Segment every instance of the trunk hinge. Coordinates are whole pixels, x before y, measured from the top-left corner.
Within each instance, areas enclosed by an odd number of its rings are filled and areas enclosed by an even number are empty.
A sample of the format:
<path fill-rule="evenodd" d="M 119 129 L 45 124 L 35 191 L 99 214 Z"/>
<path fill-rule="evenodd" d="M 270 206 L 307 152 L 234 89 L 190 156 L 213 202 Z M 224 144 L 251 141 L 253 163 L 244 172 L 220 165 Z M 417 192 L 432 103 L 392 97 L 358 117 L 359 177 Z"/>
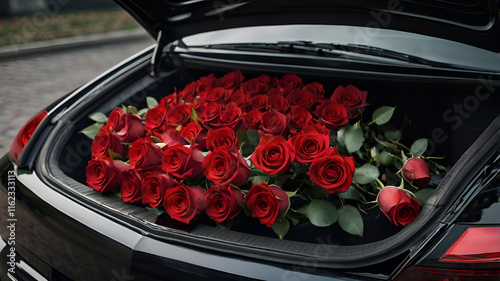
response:
<path fill-rule="evenodd" d="M 161 60 L 162 51 L 166 44 L 164 39 L 165 35 L 163 31 L 161 30 L 160 29 L 158 33 L 156 45 L 151 58 L 150 67 L 150 76 L 155 77 L 158 73 L 158 72 Z"/>

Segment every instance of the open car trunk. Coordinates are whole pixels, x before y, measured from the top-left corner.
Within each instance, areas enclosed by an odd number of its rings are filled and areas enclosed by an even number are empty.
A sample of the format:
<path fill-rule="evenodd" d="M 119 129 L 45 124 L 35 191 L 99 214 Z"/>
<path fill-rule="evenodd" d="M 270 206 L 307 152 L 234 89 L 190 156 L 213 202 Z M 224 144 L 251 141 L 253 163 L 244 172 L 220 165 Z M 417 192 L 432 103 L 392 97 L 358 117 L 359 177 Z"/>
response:
<path fill-rule="evenodd" d="M 68 114 L 58 121 L 57 127 L 53 130 L 43 152 L 47 157 L 40 173 L 59 190 L 84 205 L 166 243 L 175 243 L 206 251 L 253 259 L 268 263 L 278 263 L 286 267 L 311 262 L 325 270 L 338 269 L 377 276 L 389 276 L 416 249 L 428 242 L 432 235 L 444 230 L 443 217 L 467 186 L 466 182 L 472 178 L 478 165 L 470 167 L 472 159 L 481 163 L 474 155 L 481 145 L 471 146 L 497 116 L 500 100 L 495 93 L 498 88 L 497 77 L 482 73 L 440 69 L 436 70 L 398 66 L 372 66 L 362 68 L 357 62 L 342 62 L 326 59 L 315 59 L 306 55 L 289 56 L 277 54 L 272 56 L 249 52 L 243 55 L 229 52 L 225 54 L 208 50 L 173 48 L 162 56 L 160 69 L 155 78 L 149 75 L 149 61 L 144 61 L 123 76 L 103 86 L 102 90 L 89 95 Z M 405 124 L 406 128 L 402 142 L 409 146 L 418 138 L 428 138 L 428 155 L 445 158 L 439 162 L 452 168 L 414 222 L 405 227 L 398 227 L 390 223 L 376 207 L 363 216 L 365 228 L 363 237 L 351 235 L 341 230 L 338 224 L 323 228 L 315 227 L 307 223 L 292 227 L 283 240 L 278 239 L 271 229 L 248 217 L 230 230 L 221 229 L 208 219 L 202 218 L 188 225 L 173 224 L 166 216 L 142 205 L 124 203 L 117 193 L 103 195 L 93 190 L 86 184 L 85 169 L 90 157 L 91 140 L 79 132 L 93 122 L 86 117 L 93 112 L 107 113 L 122 105 L 133 105 L 139 108 L 146 108 L 146 97 L 153 97 L 158 100 L 197 79 L 212 73 L 219 77 L 235 69 L 240 69 L 247 80 L 265 73 L 276 78 L 288 73 L 298 74 L 306 83 L 317 81 L 322 84 L 328 97 L 338 85 L 353 85 L 368 92 L 366 116 L 370 116 L 375 109 L 381 106 L 398 106 L 395 115 L 387 127 L 399 128 Z"/>

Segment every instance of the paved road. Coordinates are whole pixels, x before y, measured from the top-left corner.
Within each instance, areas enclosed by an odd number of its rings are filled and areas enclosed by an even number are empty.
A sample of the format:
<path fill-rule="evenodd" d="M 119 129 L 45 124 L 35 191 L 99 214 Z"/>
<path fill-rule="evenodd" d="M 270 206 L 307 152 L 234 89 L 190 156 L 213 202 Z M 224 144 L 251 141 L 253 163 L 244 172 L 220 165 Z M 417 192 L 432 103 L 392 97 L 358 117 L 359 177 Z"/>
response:
<path fill-rule="evenodd" d="M 153 44 L 154 40 L 144 39 L 137 41 L 71 50 L 55 53 L 49 53 L 10 60 L 0 61 L 0 155 L 4 155 L 8 151 L 13 140 L 17 133 L 27 120 L 46 105 L 93 78 L 133 54 Z"/>

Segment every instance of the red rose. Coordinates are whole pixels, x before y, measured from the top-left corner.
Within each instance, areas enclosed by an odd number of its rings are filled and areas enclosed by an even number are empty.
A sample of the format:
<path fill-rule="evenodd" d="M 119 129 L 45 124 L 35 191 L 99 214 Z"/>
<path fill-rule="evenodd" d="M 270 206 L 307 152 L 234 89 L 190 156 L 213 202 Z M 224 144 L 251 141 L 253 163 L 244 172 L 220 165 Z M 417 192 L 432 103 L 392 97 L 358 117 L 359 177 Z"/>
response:
<path fill-rule="evenodd" d="M 313 160 L 319 157 L 325 150 L 329 148 L 330 142 L 329 134 L 324 134 L 320 133 L 312 126 L 307 125 L 295 136 L 290 138 L 289 142 L 293 149 L 295 153 L 295 158 L 297 162 L 302 163 L 310 164 Z"/>
<path fill-rule="evenodd" d="M 178 97 L 186 103 L 192 103 L 197 94 L 196 95 L 196 90 L 198 83 L 195 81 L 185 86 L 185 87 L 182 91 L 178 93 Z"/>
<path fill-rule="evenodd" d="M 165 192 L 169 189 L 175 186 L 177 182 L 174 178 L 161 170 L 154 169 L 144 172 L 144 176 L 141 183 L 142 189 L 141 187 L 142 199 L 142 204 L 148 204 L 152 207 L 155 208 L 161 205 L 164 199 Z"/>
<path fill-rule="evenodd" d="M 210 75 L 202 77 L 197 81 L 197 87 L 196 91 L 200 96 L 204 96 L 205 93 L 215 87 L 216 82 L 217 80 L 214 75 L 215 74 L 210 74 Z"/>
<path fill-rule="evenodd" d="M 178 104 L 178 97 L 177 93 L 173 92 L 175 93 L 168 95 L 164 97 L 160 100 L 159 105 L 163 105 L 164 107 L 168 109 Z"/>
<path fill-rule="evenodd" d="M 241 205 L 243 202 L 243 195 L 241 191 L 228 186 L 220 187 L 212 186 L 206 191 L 205 199 L 207 203 L 206 212 L 209 217 L 214 221 L 218 223 L 233 219 L 240 213 L 241 209 Z"/>
<path fill-rule="evenodd" d="M 202 130 L 202 127 L 198 124 L 200 123 L 192 121 L 186 124 L 187 125 L 182 126 L 178 133 L 181 136 L 187 140 L 192 144 L 193 144 Z"/>
<path fill-rule="evenodd" d="M 339 193 L 346 192 L 350 187 L 355 170 L 355 166 L 353 157 L 348 157 L 340 156 L 336 147 L 327 149 L 322 155 L 315 159 L 313 161 L 309 168 L 308 174 L 313 182 L 314 183 L 324 188 L 331 193 Z"/>
<path fill-rule="evenodd" d="M 250 97 L 247 95 L 241 92 L 236 92 L 238 93 L 234 93 L 230 98 L 231 101 L 235 103 L 236 103 L 237 106 L 243 109 L 249 107 L 250 107 Z"/>
<path fill-rule="evenodd" d="M 300 89 L 294 89 L 288 94 L 287 99 L 290 105 L 300 106 L 307 110 L 310 110 L 313 106 L 317 100 L 315 96 L 310 92 L 306 90 Z"/>
<path fill-rule="evenodd" d="M 202 163 L 204 173 L 206 178 L 212 181 L 219 186 L 231 184 L 237 185 L 241 185 L 248 179 L 250 170 L 246 161 L 243 156 L 236 152 L 232 152 L 224 148 L 216 148 L 206 156 Z"/>
<path fill-rule="evenodd" d="M 309 124 L 312 120 L 312 116 L 310 112 L 299 106 L 292 106 L 288 114 L 287 115 L 287 119 L 289 127 L 294 130 L 301 130 L 304 126 Z"/>
<path fill-rule="evenodd" d="M 257 109 L 260 110 L 265 108 L 266 106 L 267 100 L 267 96 L 260 94 L 252 97 L 250 101 L 250 104 L 253 109 Z"/>
<path fill-rule="evenodd" d="M 86 170 L 86 182 L 88 186 L 102 194 L 106 194 L 112 191 L 117 189 L 119 186 L 119 181 L 118 176 L 121 171 L 128 169 L 128 165 L 121 161 L 114 160 L 110 157 L 103 157 L 105 158 L 94 159 L 90 160 L 87 165 Z"/>
<path fill-rule="evenodd" d="M 262 112 L 261 128 L 264 133 L 275 135 L 279 135 L 283 133 L 287 126 L 287 120 L 285 115 L 275 110 L 270 110 L 272 111 L 267 111 L 263 113 Z"/>
<path fill-rule="evenodd" d="M 121 197 L 124 202 L 133 203 L 141 202 L 142 200 L 141 188 L 141 184 L 143 176 L 143 173 L 135 169 L 128 169 L 120 172 L 119 177 L 120 193 Z"/>
<path fill-rule="evenodd" d="M 209 102 L 226 103 L 230 96 L 232 95 L 233 91 L 225 88 L 220 87 L 216 87 L 206 92 L 205 93 L 203 97 L 202 97 L 205 102 Z"/>
<path fill-rule="evenodd" d="M 237 144 L 238 140 L 233 130 L 229 128 L 223 127 L 224 128 L 213 129 L 209 129 L 206 140 L 206 146 L 208 150 L 212 151 L 216 148 L 223 148 L 234 151 L 237 149 Z"/>
<path fill-rule="evenodd" d="M 275 94 L 271 95 L 268 95 L 267 100 L 266 109 L 271 110 L 269 109 L 274 109 L 280 112 L 285 112 L 290 106 L 288 101 L 283 96 Z"/>
<path fill-rule="evenodd" d="M 202 162 L 204 158 L 203 154 L 197 149 L 190 147 L 186 147 L 180 144 L 170 146 L 164 151 L 162 159 L 162 169 L 166 172 L 180 180 L 185 179 L 191 180 L 196 179 L 203 175 Z"/>
<path fill-rule="evenodd" d="M 144 136 L 146 131 L 141 119 L 139 116 L 131 114 L 126 114 L 123 118 L 124 125 L 120 130 L 115 133 L 121 138 L 123 143 L 131 143 L 135 141 L 135 140 Z"/>
<path fill-rule="evenodd" d="M 143 168 L 152 166 L 157 165 L 161 163 L 162 152 L 161 148 L 157 145 L 149 138 L 145 137 L 136 140 L 131 146 L 129 150 L 129 164 L 131 168 Z"/>
<path fill-rule="evenodd" d="M 247 126 L 252 129 L 257 130 L 260 128 L 261 122 L 261 113 L 259 110 L 255 109 L 254 109 L 243 114 L 243 119 L 244 119 Z"/>
<path fill-rule="evenodd" d="M 304 90 L 306 90 L 312 93 L 316 98 L 323 99 L 325 91 L 324 90 L 323 85 L 318 82 L 314 81 L 316 82 L 313 82 L 304 86 Z"/>
<path fill-rule="evenodd" d="M 339 104 L 329 100 L 327 100 L 318 106 L 316 110 L 316 114 L 318 117 L 318 121 L 325 126 L 330 129 L 335 130 L 344 125 L 348 123 L 348 113 L 345 107 Z"/>
<path fill-rule="evenodd" d="M 218 87 L 222 87 L 223 88 L 232 90 L 240 87 L 241 84 L 244 79 L 244 77 L 241 72 L 240 70 L 233 70 L 235 71 L 225 74 L 224 76 L 217 80 L 217 83 Z"/>
<path fill-rule="evenodd" d="M 175 129 L 169 128 L 161 135 L 157 134 L 153 134 L 156 135 L 154 136 L 160 139 L 166 146 L 171 146 L 177 144 L 188 145 L 189 141 L 185 138 L 180 135 Z"/>
<path fill-rule="evenodd" d="M 252 214 L 252 217 L 258 218 L 261 224 L 265 224 L 268 228 L 272 226 L 276 220 L 286 214 L 290 204 L 288 196 L 283 190 L 276 186 L 265 183 L 254 184 L 245 197 L 245 204 Z"/>
<path fill-rule="evenodd" d="M 219 122 L 219 118 L 220 114 L 223 109 L 223 107 L 221 104 L 212 102 L 213 103 L 202 103 L 197 107 L 197 111 L 199 119 L 204 124 L 210 127 L 214 127 L 213 126 L 212 124 L 217 123 Z"/>
<path fill-rule="evenodd" d="M 405 226 L 411 223 L 418 215 L 420 211 L 420 205 L 418 201 L 412 196 L 408 194 L 403 190 L 397 187 L 391 186 L 387 186 L 382 189 L 379 193 L 377 197 L 377 201 L 380 209 L 389 220 L 390 221 L 397 226 L 400 225 Z"/>
<path fill-rule="evenodd" d="M 127 151 L 125 146 L 121 142 L 121 138 L 117 134 L 112 132 L 107 126 L 102 126 L 99 132 L 94 138 L 91 148 L 91 158 L 103 158 L 109 156 L 109 150 L 111 150 L 115 153 L 123 157 L 125 157 Z"/>
<path fill-rule="evenodd" d="M 178 183 L 177 185 L 167 190 L 164 195 L 164 201 L 163 205 L 166 211 L 172 219 L 188 224 L 205 211 L 206 204 L 205 197 L 205 190 L 200 187 L 189 187 L 182 183 Z"/>
<path fill-rule="evenodd" d="M 169 126 L 176 127 L 185 123 L 189 120 L 191 115 L 192 109 L 190 105 L 186 104 L 180 104 L 173 107 L 167 112 L 166 117 L 166 124 Z"/>
<path fill-rule="evenodd" d="M 218 123 L 214 123 L 213 126 L 218 127 L 226 127 L 230 128 L 234 130 L 237 130 L 241 124 L 243 119 L 242 118 L 243 113 L 241 109 L 233 102 L 229 102 L 221 112 L 219 117 L 219 121 Z"/>
<path fill-rule="evenodd" d="M 260 94 L 265 94 L 269 89 L 269 84 L 270 80 L 269 76 L 265 75 L 261 75 L 260 77 L 251 79 L 241 84 L 240 88 L 242 92 L 243 93 L 250 96 L 254 96 Z"/>
<path fill-rule="evenodd" d="M 118 131 L 124 126 L 123 119 L 126 113 L 125 112 L 122 108 L 118 107 L 119 108 L 116 108 L 110 113 L 105 126 L 109 128 L 112 131 Z"/>
<path fill-rule="evenodd" d="M 409 159 L 408 159 L 404 166 L 402 171 L 404 176 L 406 180 L 419 186 L 424 187 L 428 185 L 431 179 L 427 165 L 425 159 L 418 157 L 414 157 Z"/>
<path fill-rule="evenodd" d="M 255 167 L 269 175 L 274 175 L 288 172 L 290 169 L 295 156 L 291 145 L 281 136 L 273 136 L 265 135 L 262 136 L 259 144 L 252 155 L 251 160 Z"/>
<path fill-rule="evenodd" d="M 366 103 L 367 91 L 361 91 L 354 86 L 350 85 L 344 88 L 340 86 L 335 90 L 330 99 L 336 103 L 343 105 L 348 111 L 349 115 L 349 119 L 357 117 L 365 109 L 363 108 L 369 104 Z"/>
<path fill-rule="evenodd" d="M 161 128 L 163 125 L 166 117 L 167 109 L 164 104 L 159 104 L 153 108 L 149 109 L 146 114 L 145 117 L 146 122 L 145 123 L 145 127 L 149 130 L 155 130 Z"/>
<path fill-rule="evenodd" d="M 302 79 L 298 76 L 294 74 L 285 74 L 282 78 L 278 80 L 277 85 L 277 86 L 283 94 L 285 96 L 287 96 L 290 92 L 290 91 L 294 89 L 298 89 L 302 87 Z"/>

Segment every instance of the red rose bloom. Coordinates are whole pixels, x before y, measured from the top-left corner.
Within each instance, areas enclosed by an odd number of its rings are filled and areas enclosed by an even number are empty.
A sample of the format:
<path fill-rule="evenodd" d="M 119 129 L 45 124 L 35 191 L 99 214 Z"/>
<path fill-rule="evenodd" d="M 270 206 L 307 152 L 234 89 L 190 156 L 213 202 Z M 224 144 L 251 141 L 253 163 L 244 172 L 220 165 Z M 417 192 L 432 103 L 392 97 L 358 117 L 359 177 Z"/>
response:
<path fill-rule="evenodd" d="M 199 124 L 198 122 L 190 122 L 185 125 L 179 130 L 178 134 L 187 140 L 192 144 L 193 144 L 202 130 L 202 128 Z"/>
<path fill-rule="evenodd" d="M 110 113 L 105 126 L 109 128 L 112 131 L 119 131 L 124 125 L 123 120 L 126 113 L 125 112 L 122 108 L 118 107 L 119 108 L 116 108 Z"/>
<path fill-rule="evenodd" d="M 216 148 L 205 157 L 202 163 L 204 173 L 206 178 L 212 181 L 219 186 L 231 184 L 237 185 L 241 185 L 248 179 L 250 170 L 246 161 L 243 156 L 236 152 L 231 152 L 224 148 Z"/>
<path fill-rule="evenodd" d="M 208 102 L 226 103 L 229 99 L 233 92 L 233 90 L 228 89 L 220 87 L 216 87 L 206 92 L 205 93 L 203 97 L 203 101 Z"/>
<path fill-rule="evenodd" d="M 121 197 L 124 202 L 133 203 L 141 202 L 142 200 L 141 188 L 141 184 L 143 176 L 143 173 L 135 169 L 128 169 L 121 172 L 118 177 L 119 178 L 120 192 Z"/>
<path fill-rule="evenodd" d="M 206 146 L 208 150 L 212 151 L 217 148 L 223 148 L 234 151 L 237 147 L 238 140 L 233 130 L 229 128 L 223 127 L 224 128 L 213 129 L 209 129 L 206 140 Z"/>
<path fill-rule="evenodd" d="M 221 87 L 225 89 L 229 89 L 232 90 L 240 87 L 241 84 L 244 79 L 244 77 L 241 72 L 240 70 L 233 70 L 235 71 L 225 74 L 224 76 L 217 80 L 217 83 L 218 87 Z"/>
<path fill-rule="evenodd" d="M 356 118 L 364 109 L 368 104 L 366 103 L 367 91 L 361 91 L 354 86 L 350 85 L 344 88 L 340 86 L 335 90 L 330 99 L 334 102 L 343 105 L 347 110 L 349 115 L 349 119 Z"/>
<path fill-rule="evenodd" d="M 241 92 L 236 92 L 238 93 L 234 93 L 230 98 L 230 100 L 236 104 L 239 107 L 243 109 L 250 107 L 250 97 L 247 95 Z"/>
<path fill-rule="evenodd" d="M 414 157 L 409 159 L 408 159 L 404 166 L 402 171 L 404 176 L 406 180 L 419 186 L 424 187 L 428 185 L 431 179 L 427 165 L 425 159 L 418 157 Z"/>
<path fill-rule="evenodd" d="M 161 128 L 163 125 L 166 117 L 167 109 L 164 104 L 159 104 L 156 106 L 148 110 L 145 116 L 145 121 L 146 119 L 145 125 L 146 129 L 151 130 L 155 130 Z"/>
<path fill-rule="evenodd" d="M 207 203 L 206 210 L 207 215 L 214 221 L 218 223 L 233 219 L 240 213 L 241 209 L 241 205 L 243 202 L 243 195 L 241 191 L 228 186 L 219 187 L 213 186 L 206 191 L 205 199 Z"/>
<path fill-rule="evenodd" d="M 265 135 L 262 136 L 259 144 L 252 155 L 251 160 L 255 167 L 269 175 L 274 175 L 288 172 L 290 170 L 292 163 L 295 158 L 295 155 L 290 144 L 281 136 L 273 136 Z"/>
<path fill-rule="evenodd" d="M 297 135 L 289 139 L 290 144 L 295 153 L 295 160 L 300 163 L 304 163 L 309 164 L 315 159 L 319 157 L 325 150 L 329 148 L 330 142 L 329 134 L 322 134 L 317 131 L 314 127 L 307 125 Z"/>
<path fill-rule="evenodd" d="M 219 118 L 220 114 L 224 107 L 220 104 L 212 102 L 213 103 L 203 103 L 198 106 L 197 109 L 199 120 L 201 120 L 203 124 L 208 126 L 213 128 L 213 124 L 217 124 L 219 122 Z"/>
<path fill-rule="evenodd" d="M 247 94 L 245 95 L 253 96 L 261 94 L 265 94 L 269 89 L 269 84 L 270 80 L 269 76 L 265 75 L 261 75 L 260 77 L 251 79 L 247 81 L 242 83 L 240 87 L 242 93 Z"/>
<path fill-rule="evenodd" d="M 187 145 L 189 144 L 189 141 L 178 133 L 175 129 L 169 128 L 162 134 L 160 136 L 159 134 L 155 134 L 155 136 L 159 138 L 166 146 L 170 146 L 178 144 Z"/>
<path fill-rule="evenodd" d="M 268 228 L 272 226 L 276 220 L 286 214 L 290 204 L 288 196 L 283 190 L 276 186 L 265 183 L 254 184 L 245 197 L 245 204 L 252 214 L 252 217 L 258 218 L 261 224 L 265 224 Z"/>
<path fill-rule="evenodd" d="M 284 112 L 287 111 L 290 106 L 288 101 L 283 96 L 279 95 L 268 95 L 267 99 L 267 103 L 266 108 L 268 110 L 274 109 L 280 112 Z"/>
<path fill-rule="evenodd" d="M 200 187 L 189 187 L 182 183 L 178 183 L 176 186 L 169 189 L 165 192 L 163 206 L 171 218 L 186 224 L 188 224 L 194 219 L 200 215 L 205 211 L 206 204 L 205 197 L 205 190 Z"/>
<path fill-rule="evenodd" d="M 296 75 L 294 74 L 285 74 L 282 78 L 278 80 L 277 85 L 278 89 L 282 92 L 284 96 L 287 96 L 290 92 L 290 91 L 294 89 L 298 89 L 302 87 L 302 79 Z"/>
<path fill-rule="evenodd" d="M 151 138 L 147 137 L 138 139 L 132 144 L 129 150 L 129 164 L 131 168 L 144 168 L 159 164 L 161 163 L 162 151 L 158 145 L 154 144 Z"/>
<path fill-rule="evenodd" d="M 202 77 L 197 81 L 197 87 L 196 91 L 198 95 L 203 96 L 206 92 L 211 90 L 212 88 L 216 87 L 216 83 L 217 79 L 215 78 L 214 74 L 210 74 L 210 75 Z"/>
<path fill-rule="evenodd" d="M 185 124 L 190 118 L 192 110 L 190 105 L 186 104 L 180 104 L 173 107 L 167 112 L 166 117 L 166 124 L 169 126 L 176 127 L 180 125 Z"/>
<path fill-rule="evenodd" d="M 142 199 L 142 204 L 147 204 L 154 208 L 161 206 L 164 199 L 165 192 L 169 189 L 175 186 L 177 182 L 174 178 L 161 170 L 154 169 L 144 172 L 144 176 L 141 183 L 142 189 L 141 187 Z"/>
<path fill-rule="evenodd" d="M 313 82 L 304 86 L 304 90 L 306 90 L 312 93 L 316 98 L 323 99 L 325 91 L 324 90 L 323 85 L 318 82 L 314 81 L 316 82 Z"/>
<path fill-rule="evenodd" d="M 118 188 L 119 181 L 118 176 L 121 171 L 128 169 L 128 166 L 123 162 L 118 160 L 114 160 L 110 157 L 103 157 L 105 158 L 94 159 L 90 160 L 87 165 L 86 170 L 86 182 L 88 186 L 102 194 L 106 194 Z"/>
<path fill-rule="evenodd" d="M 117 134 L 112 132 L 107 126 L 102 126 L 99 132 L 94 138 L 91 148 L 91 158 L 103 158 L 109 156 L 109 150 L 111 150 L 115 153 L 123 157 L 125 157 L 127 151 L 125 146 L 121 142 L 121 138 Z"/>
<path fill-rule="evenodd" d="M 382 189 L 379 193 L 377 197 L 377 201 L 380 209 L 389 220 L 389 221 L 397 226 L 400 225 L 405 226 L 411 223 L 418 215 L 420 211 L 420 205 L 418 201 L 412 196 L 408 194 L 403 190 L 397 187 L 391 186 L 387 186 Z"/>
<path fill-rule="evenodd" d="M 254 109 L 243 114 L 243 119 L 244 119 L 247 126 L 252 129 L 257 130 L 260 128 L 261 122 L 261 113 L 259 110 L 255 109 Z"/>
<path fill-rule="evenodd" d="M 189 83 L 180 93 L 179 91 L 178 95 L 179 99 L 183 100 L 186 103 L 191 103 L 193 102 L 195 97 L 196 97 L 196 89 L 198 85 L 196 81 Z"/>
<path fill-rule="evenodd" d="M 256 95 L 251 98 L 250 103 L 251 107 L 254 109 L 262 110 L 263 109 L 266 107 L 267 100 L 267 96 L 266 95 L 258 94 L 260 95 Z"/>
<path fill-rule="evenodd" d="M 164 151 L 162 159 L 162 169 L 166 172 L 180 180 L 186 179 L 193 180 L 198 178 L 203 175 L 202 165 L 201 165 L 204 158 L 203 154 L 197 149 L 190 147 L 186 147 L 180 144 L 170 146 Z"/>
<path fill-rule="evenodd" d="M 312 119 L 312 115 L 311 113 L 300 106 L 292 106 L 288 114 L 287 115 L 287 119 L 289 127 L 294 130 L 301 130 L 304 126 L 309 124 L 310 123 Z"/>
<path fill-rule="evenodd" d="M 336 148 L 328 148 L 322 155 L 315 159 L 313 161 L 309 168 L 308 174 L 313 182 L 314 183 L 324 188 L 331 193 L 340 193 L 345 192 L 350 188 L 355 170 L 355 166 L 353 157 L 348 157 L 340 156 Z"/>
<path fill-rule="evenodd" d="M 120 130 L 115 133 L 121 138 L 123 143 L 131 143 L 135 141 L 135 140 L 144 136 L 146 131 L 141 119 L 139 116 L 131 114 L 126 114 L 123 118 L 123 126 Z"/>
<path fill-rule="evenodd" d="M 300 89 L 295 89 L 291 91 L 287 97 L 287 99 L 290 105 L 300 106 L 307 110 L 310 110 L 313 106 L 317 100 L 315 96 L 310 92 L 306 90 Z"/>
<path fill-rule="evenodd" d="M 335 103 L 329 100 L 327 100 L 318 106 L 316 110 L 316 114 L 319 118 L 318 119 L 319 123 L 324 125 L 330 129 L 335 130 L 344 125 L 348 123 L 349 119 L 348 118 L 348 113 L 345 107 L 337 103 Z"/>
<path fill-rule="evenodd" d="M 262 114 L 261 127 L 262 131 L 265 133 L 275 135 L 279 135 L 283 133 L 286 128 L 287 120 L 285 115 L 275 110 L 270 110 L 272 111 L 267 111 Z"/>
<path fill-rule="evenodd" d="M 219 118 L 219 122 L 212 125 L 215 127 L 226 127 L 230 128 L 234 130 L 238 130 L 240 125 L 241 125 L 243 111 L 233 102 L 229 102 L 226 106 L 221 112 Z"/>

